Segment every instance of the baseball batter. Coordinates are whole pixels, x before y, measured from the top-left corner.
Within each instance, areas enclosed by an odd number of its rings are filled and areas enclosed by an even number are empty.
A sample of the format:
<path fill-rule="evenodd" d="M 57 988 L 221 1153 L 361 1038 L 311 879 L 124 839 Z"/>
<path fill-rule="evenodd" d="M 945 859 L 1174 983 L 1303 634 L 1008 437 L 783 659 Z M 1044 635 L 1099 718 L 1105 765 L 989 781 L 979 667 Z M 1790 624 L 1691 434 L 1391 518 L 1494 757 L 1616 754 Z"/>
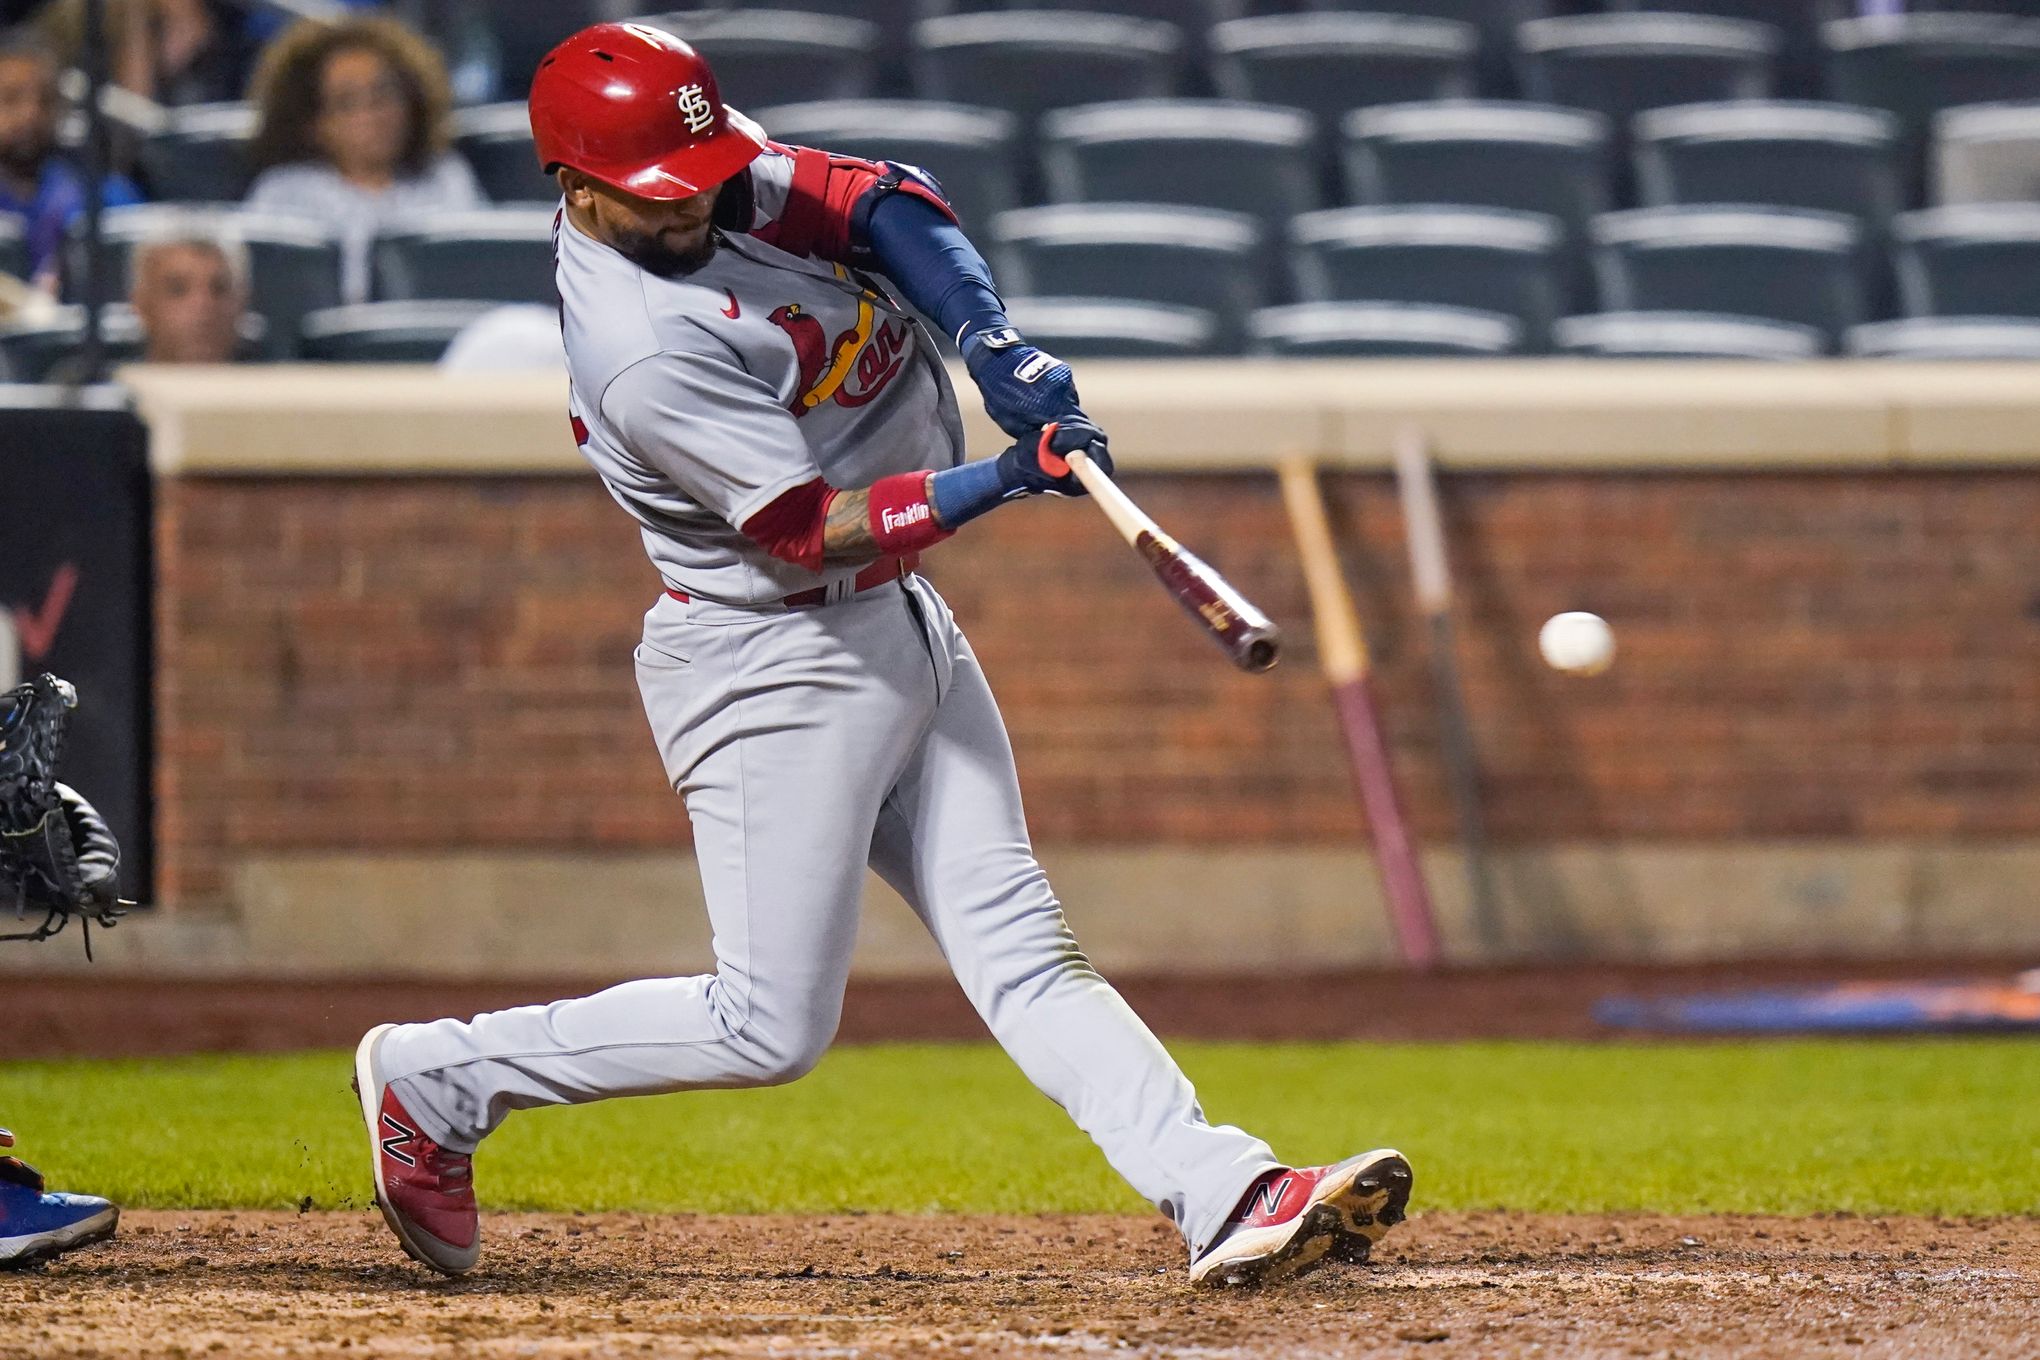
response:
<path fill-rule="evenodd" d="M 1082 492 L 1061 455 L 1083 447 L 1109 472 L 1105 437 L 1080 409 L 1069 367 L 1025 344 L 1007 323 L 987 271 L 931 179 L 913 168 L 779 145 L 721 101 L 711 70 L 688 45 L 650 26 L 609 23 L 576 34 L 540 64 L 530 102 L 538 154 L 564 191 L 556 251 L 575 440 L 640 533 L 667 587 L 647 616 L 635 670 L 664 769 L 688 809 L 714 934 L 714 974 L 635 981 L 583 998 L 434 1023 L 378 1026 L 359 1045 L 355 1074 L 384 1217 L 413 1258 L 451 1275 L 474 1267 L 481 1245 L 471 1154 L 513 1110 L 630 1095 L 788 1083 L 814 1067 L 837 1031 L 867 864 L 920 916 L 999 1043 L 1186 1238 L 1193 1281 L 1252 1283 L 1294 1274 L 1330 1258 L 1357 1260 L 1404 1214 L 1409 1165 L 1385 1149 L 1331 1167 L 1286 1168 L 1257 1137 L 1206 1121 L 1190 1085 L 1163 1048 L 1081 953 L 1029 844 L 1010 747 L 987 680 L 939 594 L 913 570 L 918 556 L 1009 499 Z M 997 458 L 967 463 L 956 400 L 916 310 L 955 336 L 991 415 L 1018 441 Z"/>

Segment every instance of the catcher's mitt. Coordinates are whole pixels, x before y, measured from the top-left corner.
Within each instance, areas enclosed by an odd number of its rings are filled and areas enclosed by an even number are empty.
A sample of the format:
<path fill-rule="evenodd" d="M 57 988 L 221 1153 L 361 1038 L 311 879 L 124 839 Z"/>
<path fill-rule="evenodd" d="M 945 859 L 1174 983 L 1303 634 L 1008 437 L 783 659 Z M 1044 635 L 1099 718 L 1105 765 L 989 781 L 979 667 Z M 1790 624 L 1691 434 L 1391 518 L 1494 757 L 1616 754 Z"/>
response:
<path fill-rule="evenodd" d="M 0 911 L 10 910 L 20 919 L 40 910 L 44 920 L 33 930 L 0 936 L 0 940 L 42 940 L 60 932 L 74 916 L 80 919 L 90 957 L 90 924 L 111 926 L 128 904 L 121 902 L 118 889 L 119 845 L 101 816 L 84 797 L 56 780 L 68 721 L 78 702 L 73 686 L 47 674 L 0 696 Z"/>
<path fill-rule="evenodd" d="M 14 1156 L 0 1156 L 0 1182 L 15 1184 L 40 1194 L 47 1188 L 44 1179 L 36 1169 Z M 11 1148 L 14 1144 L 14 1138 L 9 1130 L 0 1127 L 0 1149 Z"/>

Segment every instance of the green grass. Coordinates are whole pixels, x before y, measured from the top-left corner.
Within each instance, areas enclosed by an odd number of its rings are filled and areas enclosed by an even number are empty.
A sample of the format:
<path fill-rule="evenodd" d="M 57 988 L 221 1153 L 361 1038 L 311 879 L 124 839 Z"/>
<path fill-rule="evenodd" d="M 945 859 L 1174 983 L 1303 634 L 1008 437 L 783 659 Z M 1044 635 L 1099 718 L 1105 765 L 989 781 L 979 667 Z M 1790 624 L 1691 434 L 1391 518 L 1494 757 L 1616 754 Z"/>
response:
<path fill-rule="evenodd" d="M 2040 1042 L 1982 1040 L 1904 1043 L 1786 1042 L 1751 1045 L 1174 1045 L 1213 1118 L 1250 1127 L 1295 1161 L 1326 1160 L 1382 1144 L 1400 1146 L 1418 1167 L 1418 1208 L 1991 1214 L 2040 1214 Z M 1139 1211 L 1141 1206 L 1084 1138 L 990 1046 L 903 1045 L 840 1049 L 802 1083 L 769 1091 L 700 1093 L 515 1115 L 477 1159 L 487 1207 L 559 1210 Z M 121 1062 L 0 1063 L 0 1109 L 33 1159 L 64 1184 L 146 1207 L 285 1207 L 308 1195 L 325 1208 L 364 1198 L 366 1162 L 342 1053 Z"/>

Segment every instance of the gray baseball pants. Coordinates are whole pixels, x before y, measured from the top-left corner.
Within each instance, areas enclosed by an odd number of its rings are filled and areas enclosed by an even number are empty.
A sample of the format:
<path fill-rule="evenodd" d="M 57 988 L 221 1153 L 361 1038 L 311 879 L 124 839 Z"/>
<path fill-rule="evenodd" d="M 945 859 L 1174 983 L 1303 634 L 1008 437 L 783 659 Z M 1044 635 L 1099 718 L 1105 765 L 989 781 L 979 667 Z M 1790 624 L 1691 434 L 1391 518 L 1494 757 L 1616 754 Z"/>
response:
<path fill-rule="evenodd" d="M 764 1086 L 795 1080 L 817 1064 L 837 1030 L 868 862 L 922 919 L 991 1032 L 1037 1087 L 1066 1110 L 1131 1185 L 1179 1226 L 1193 1252 L 1206 1245 L 1255 1177 L 1278 1164 L 1264 1141 L 1205 1120 L 1192 1087 L 1159 1042 L 1082 954 L 1029 844 L 1010 744 L 985 677 L 944 602 L 926 581 L 914 576 L 820 609 L 766 612 L 663 597 L 648 615 L 636 673 L 667 774 L 686 800 L 714 935 L 715 973 L 629 982 L 583 998 L 397 1028 L 384 1040 L 381 1057 L 402 1101 L 437 1142 L 468 1151 L 515 1109 L 696 1089 Z"/>

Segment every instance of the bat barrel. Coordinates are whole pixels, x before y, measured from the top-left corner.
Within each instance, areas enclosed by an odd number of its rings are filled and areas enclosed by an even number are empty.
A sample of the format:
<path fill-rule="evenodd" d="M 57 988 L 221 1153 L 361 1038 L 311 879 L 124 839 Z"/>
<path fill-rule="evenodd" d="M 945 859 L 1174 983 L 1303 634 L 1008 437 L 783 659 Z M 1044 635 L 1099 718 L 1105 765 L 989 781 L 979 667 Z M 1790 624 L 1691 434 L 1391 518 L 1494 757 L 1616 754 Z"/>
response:
<path fill-rule="evenodd" d="M 1067 455 L 1068 462 L 1097 505 L 1122 536 L 1149 565 L 1164 588 L 1215 641 L 1239 669 L 1252 673 L 1264 672 L 1276 664 L 1281 650 L 1281 634 L 1272 621 L 1205 563 L 1181 547 L 1126 495 L 1081 449 Z"/>
<path fill-rule="evenodd" d="M 1192 618 L 1198 621 L 1238 668 L 1251 673 L 1267 671 L 1280 659 L 1281 633 L 1274 623 L 1203 561 L 1162 535 L 1143 531 L 1134 544 L 1162 584 Z"/>

